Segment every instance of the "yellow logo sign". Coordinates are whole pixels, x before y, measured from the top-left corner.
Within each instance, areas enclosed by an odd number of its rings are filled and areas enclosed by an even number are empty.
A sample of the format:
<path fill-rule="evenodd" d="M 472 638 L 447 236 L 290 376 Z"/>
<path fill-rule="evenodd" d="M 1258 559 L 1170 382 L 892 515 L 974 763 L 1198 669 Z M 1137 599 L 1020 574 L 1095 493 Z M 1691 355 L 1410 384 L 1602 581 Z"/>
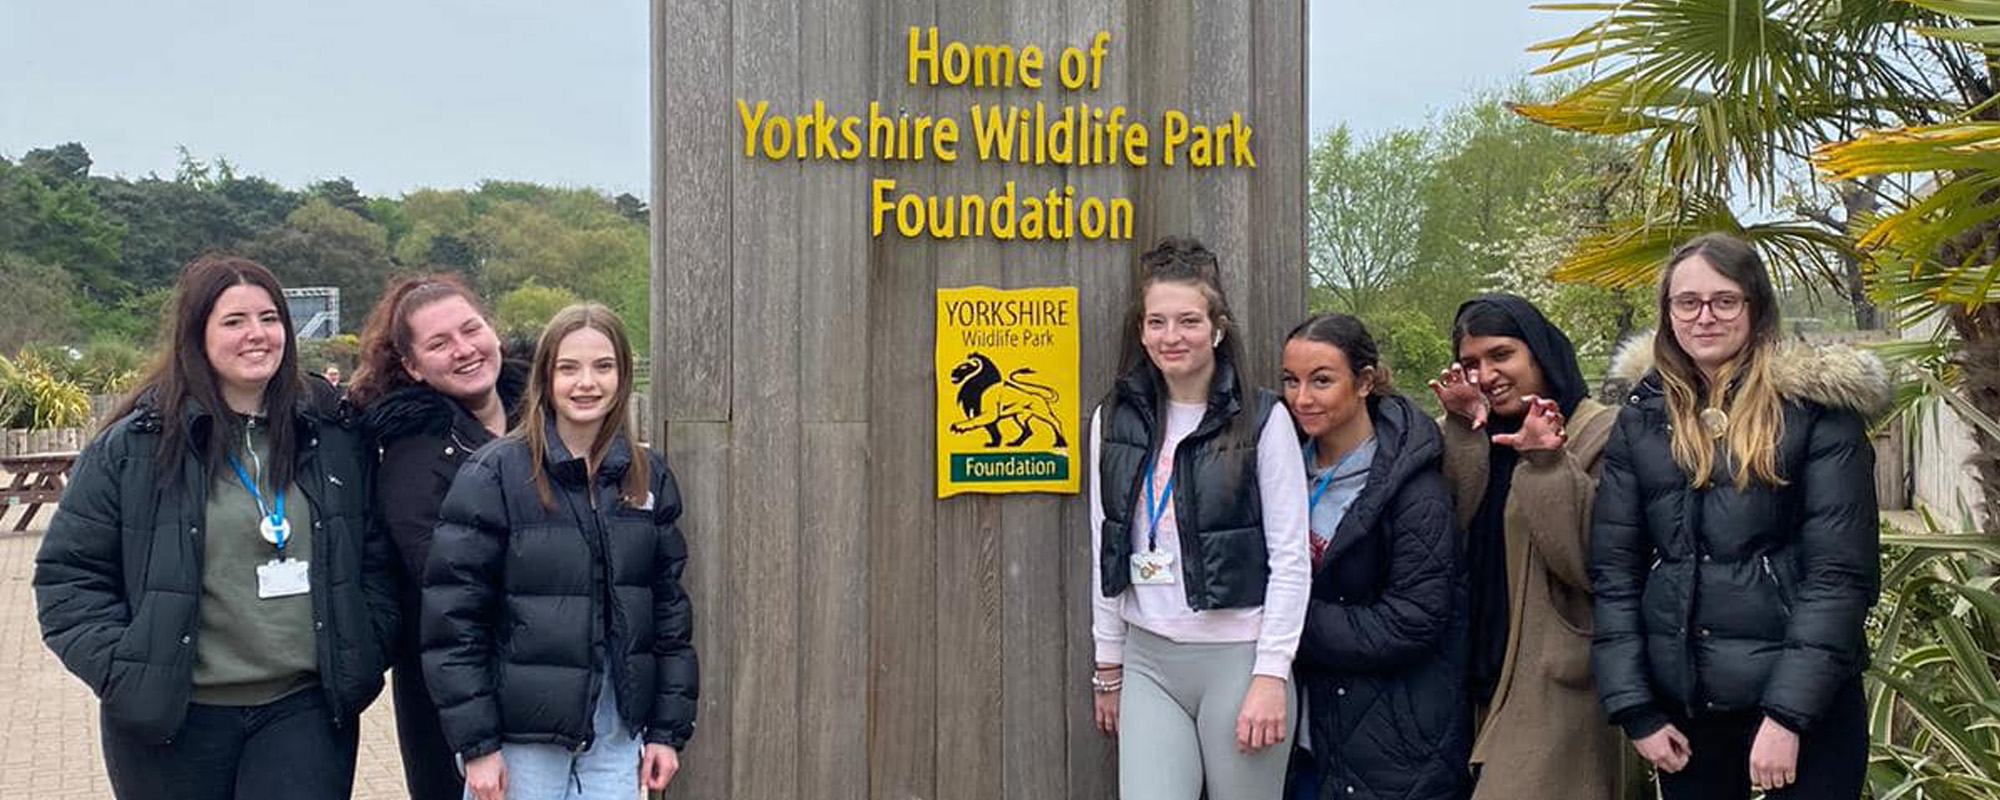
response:
<path fill-rule="evenodd" d="M 938 386 L 938 497 L 962 493 L 1077 492 L 1080 484 L 1076 462 L 1079 409 L 1077 291 L 1073 286 L 1004 290 L 987 287 L 939 289 L 936 359 Z"/>

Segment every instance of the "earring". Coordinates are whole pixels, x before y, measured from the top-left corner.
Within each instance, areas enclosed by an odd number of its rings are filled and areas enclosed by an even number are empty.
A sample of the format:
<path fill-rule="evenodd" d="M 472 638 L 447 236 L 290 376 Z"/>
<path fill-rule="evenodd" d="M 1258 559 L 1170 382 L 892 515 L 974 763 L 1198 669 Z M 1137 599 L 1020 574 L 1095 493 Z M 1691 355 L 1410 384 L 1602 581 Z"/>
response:
<path fill-rule="evenodd" d="M 1219 347 L 1225 335 L 1220 331 L 1217 331 L 1212 338 L 1212 347 Z"/>

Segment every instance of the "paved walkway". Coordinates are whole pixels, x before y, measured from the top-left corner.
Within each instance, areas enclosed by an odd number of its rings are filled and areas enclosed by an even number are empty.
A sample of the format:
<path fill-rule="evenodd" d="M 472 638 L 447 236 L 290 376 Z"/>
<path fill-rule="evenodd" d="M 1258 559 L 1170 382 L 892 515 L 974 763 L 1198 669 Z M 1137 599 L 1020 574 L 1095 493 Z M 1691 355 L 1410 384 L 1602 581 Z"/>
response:
<path fill-rule="evenodd" d="M 40 533 L 32 530 L 23 534 L 0 532 L 0 800 L 107 800 L 112 797 L 99 752 L 95 698 L 84 684 L 69 674 L 42 644 L 36 620 L 31 585 L 34 554 L 40 543 Z M 388 691 L 364 716 L 354 796 L 359 800 L 386 800 L 405 797 Z M 50 512 L 46 508 L 37 522 L 45 525 Z"/>

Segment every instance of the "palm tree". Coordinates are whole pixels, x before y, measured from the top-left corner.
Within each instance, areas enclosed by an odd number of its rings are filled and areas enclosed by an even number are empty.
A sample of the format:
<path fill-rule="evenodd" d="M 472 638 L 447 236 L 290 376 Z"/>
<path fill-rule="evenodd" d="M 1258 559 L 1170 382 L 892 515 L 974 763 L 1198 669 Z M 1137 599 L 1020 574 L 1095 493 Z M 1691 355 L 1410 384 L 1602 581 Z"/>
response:
<path fill-rule="evenodd" d="M 1918 387 L 1951 404 L 1979 426 L 1977 466 L 1988 520 L 2000 510 L 2000 391 L 2000 106 L 2000 74 L 1987 64 L 2000 42 L 2000 0 L 1628 0 L 1550 4 L 1539 8 L 1594 14 L 1576 34 L 1532 46 L 1553 59 L 1540 72 L 1588 71 L 1585 83 L 1551 103 L 1515 105 L 1515 111 L 1542 124 L 1625 140 L 1648 171 L 1652 208 L 1588 234 L 1553 273 L 1557 279 L 1621 287 L 1649 284 L 1671 247 L 1699 232 L 1722 229 L 1762 248 L 1769 262 L 1857 301 L 1856 322 L 1870 322 L 1878 303 L 1906 322 L 1944 319 L 1935 340 L 1903 352 L 1917 368 Z"/>

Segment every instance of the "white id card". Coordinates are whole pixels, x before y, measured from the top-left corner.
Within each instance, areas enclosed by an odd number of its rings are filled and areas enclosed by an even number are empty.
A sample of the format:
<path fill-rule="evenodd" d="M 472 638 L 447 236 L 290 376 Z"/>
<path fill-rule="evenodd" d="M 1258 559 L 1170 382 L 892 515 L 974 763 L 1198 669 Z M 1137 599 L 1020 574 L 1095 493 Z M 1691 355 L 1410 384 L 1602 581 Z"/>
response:
<path fill-rule="evenodd" d="M 310 590 L 307 561 L 285 558 L 264 563 L 257 567 L 259 599 L 273 599 L 307 594 Z"/>
<path fill-rule="evenodd" d="M 1131 556 L 1130 580 L 1133 585 L 1170 585 L 1175 583 L 1175 577 L 1172 570 L 1173 554 L 1163 551 L 1138 551 Z"/>

